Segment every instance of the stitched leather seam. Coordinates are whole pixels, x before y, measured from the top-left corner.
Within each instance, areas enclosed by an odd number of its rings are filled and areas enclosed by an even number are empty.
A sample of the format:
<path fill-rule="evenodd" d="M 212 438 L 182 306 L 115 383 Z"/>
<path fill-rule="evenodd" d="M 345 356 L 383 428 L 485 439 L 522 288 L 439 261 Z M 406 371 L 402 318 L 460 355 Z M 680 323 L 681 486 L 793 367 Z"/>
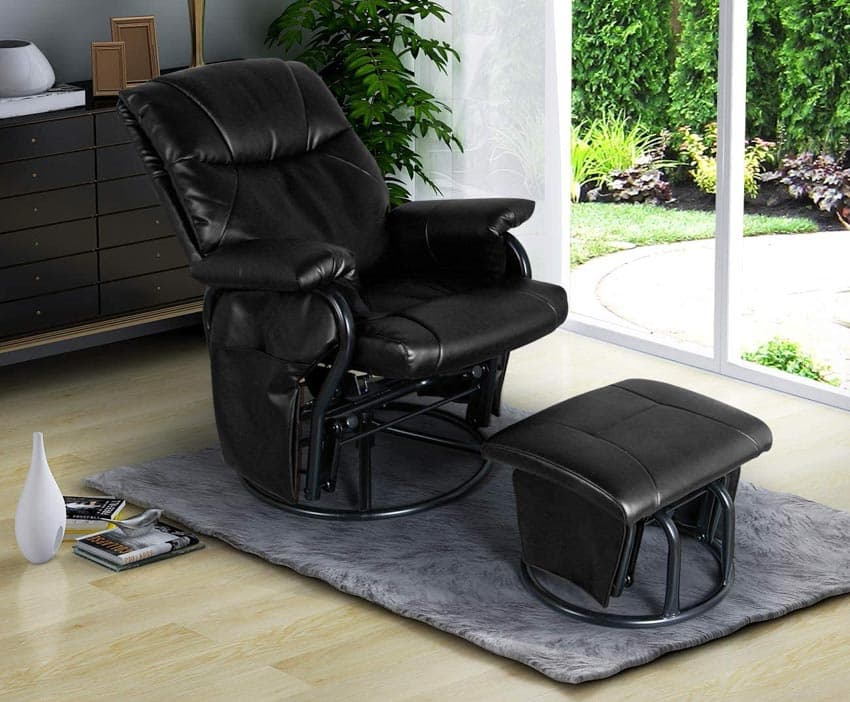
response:
<path fill-rule="evenodd" d="M 439 336 L 434 330 L 419 320 L 398 312 L 391 315 L 404 319 L 406 319 L 420 326 L 431 334 L 434 338 L 438 346 L 439 355 L 435 366 L 435 370 L 441 367 L 443 359 L 443 352 L 444 350 L 443 345 Z"/>
<path fill-rule="evenodd" d="M 543 302 L 552 310 L 555 319 L 557 319 L 558 315 L 557 311 L 551 303 L 544 297 L 531 291 L 523 290 L 518 290 L 519 293 L 533 298 Z"/>
<path fill-rule="evenodd" d="M 315 153 L 322 156 L 341 162 L 360 172 L 365 175 L 371 180 L 377 183 L 378 179 L 372 174 L 363 168 L 348 160 L 335 155 L 316 150 Z M 338 135 L 331 138 L 335 139 Z"/>
<path fill-rule="evenodd" d="M 633 460 L 645 473 L 654 487 L 656 492 L 656 509 L 661 506 L 661 498 L 660 491 L 654 477 L 646 465 L 631 453 L 621 446 L 603 437 L 555 419 L 548 418 L 544 421 L 564 427 L 593 438 L 605 443 L 613 447 Z"/>
<path fill-rule="evenodd" d="M 652 406 L 641 409 L 627 416 L 623 416 L 619 418 L 614 422 L 606 425 L 603 427 L 599 427 L 599 431 L 604 431 L 621 423 L 625 421 L 630 420 L 639 415 L 652 410 L 658 407 L 658 403 L 653 403 Z"/>
<path fill-rule="evenodd" d="M 423 233 L 425 240 L 426 248 L 432 260 L 439 265 L 440 262 L 432 248 L 430 236 L 430 218 L 432 213 L 436 207 L 436 204 L 432 204 L 423 218 L 425 219 Z"/>
<path fill-rule="evenodd" d="M 401 340 L 378 333 L 368 331 L 359 334 L 358 342 L 361 342 L 370 338 L 378 339 L 396 344 L 402 348 L 405 351 L 405 355 L 409 357 L 410 348 L 407 343 Z"/>
<path fill-rule="evenodd" d="M 494 446 L 497 450 L 524 456 L 552 467 L 563 473 L 567 473 L 577 481 L 593 489 L 606 497 L 618 510 L 626 521 L 626 513 L 621 503 L 610 493 L 600 486 L 584 476 L 572 470 L 561 464 L 533 452 L 509 445 L 496 443 Z M 518 470 L 523 469 L 511 466 Z"/>
<path fill-rule="evenodd" d="M 234 208 L 239 185 L 239 175 L 238 170 L 235 166 L 236 161 L 232 145 L 221 126 L 205 106 L 200 103 L 195 97 L 178 85 L 168 81 L 160 79 L 161 83 L 175 89 L 196 105 L 208 118 L 212 124 L 217 130 L 227 148 L 233 162 L 232 169 L 236 179 L 236 183 L 234 188 L 232 197 L 225 220 L 216 243 L 216 247 L 221 246 L 223 242 Z"/>
<path fill-rule="evenodd" d="M 305 130 L 305 141 L 304 148 L 305 152 L 309 152 L 310 132 L 310 128 L 311 126 L 306 104 L 301 86 L 290 66 L 284 64 L 293 82 L 298 88 L 298 96 L 300 100 L 304 116 Z"/>
<path fill-rule="evenodd" d="M 620 389 L 653 402 L 657 405 L 669 407 L 681 410 L 714 422 L 733 430 L 750 441 L 760 454 L 763 450 L 752 437 L 739 428 L 733 425 L 711 416 L 693 410 L 689 408 L 656 400 L 641 393 L 615 383 L 614 386 Z"/>

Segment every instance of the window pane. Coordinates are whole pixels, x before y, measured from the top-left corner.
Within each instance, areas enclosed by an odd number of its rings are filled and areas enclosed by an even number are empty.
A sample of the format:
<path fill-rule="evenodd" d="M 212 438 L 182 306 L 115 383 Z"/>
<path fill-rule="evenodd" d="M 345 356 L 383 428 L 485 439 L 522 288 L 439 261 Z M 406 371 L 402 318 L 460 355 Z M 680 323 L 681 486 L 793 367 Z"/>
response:
<path fill-rule="evenodd" d="M 600 3 L 592 0 L 573 1 L 573 98 L 571 267 L 570 290 L 572 311 L 590 320 L 676 346 L 710 353 L 713 345 L 714 263 L 714 220 L 716 88 L 717 9 L 705 11 L 704 2 L 653 0 L 618 3 L 619 13 L 600 12 Z"/>

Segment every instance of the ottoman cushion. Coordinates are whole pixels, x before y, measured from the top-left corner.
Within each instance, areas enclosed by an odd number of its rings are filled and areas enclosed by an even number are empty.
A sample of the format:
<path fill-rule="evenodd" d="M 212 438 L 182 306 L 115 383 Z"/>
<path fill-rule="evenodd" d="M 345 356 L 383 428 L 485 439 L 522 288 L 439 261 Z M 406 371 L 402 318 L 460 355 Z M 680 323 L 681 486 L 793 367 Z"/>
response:
<path fill-rule="evenodd" d="M 605 511 L 619 512 L 629 525 L 648 516 L 727 473 L 772 447 L 771 430 L 758 418 L 711 398 L 668 384 L 651 380 L 629 379 L 570 398 L 502 430 L 489 439 L 483 450 L 485 457 L 563 485 Z"/>
<path fill-rule="evenodd" d="M 617 588 L 617 576 L 630 553 L 638 553 L 630 544 L 639 539 L 644 522 L 663 509 L 678 504 L 675 519 L 700 507 L 694 498 L 702 488 L 721 478 L 733 494 L 739 467 L 771 447 L 772 437 L 769 428 L 758 418 L 702 395 L 662 382 L 632 378 L 568 399 L 500 431 L 486 441 L 481 451 L 485 458 L 514 467 L 514 485 L 524 562 L 576 583 L 605 606 Z"/>

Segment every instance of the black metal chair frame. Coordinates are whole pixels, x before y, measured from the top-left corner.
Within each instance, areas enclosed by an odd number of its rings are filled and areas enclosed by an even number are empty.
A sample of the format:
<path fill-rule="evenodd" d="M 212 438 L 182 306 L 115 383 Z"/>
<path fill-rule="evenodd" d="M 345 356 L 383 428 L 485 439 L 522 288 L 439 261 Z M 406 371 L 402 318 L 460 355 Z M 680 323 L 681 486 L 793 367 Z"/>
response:
<path fill-rule="evenodd" d="M 548 605 L 572 618 L 588 623 L 612 627 L 629 628 L 654 628 L 684 621 L 703 613 L 727 595 L 734 579 L 735 506 L 724 476 L 675 503 L 664 508 L 630 528 L 614 581 L 612 596 L 618 596 L 634 582 L 634 572 L 644 526 L 653 523 L 662 529 L 667 540 L 668 550 L 664 604 L 660 613 L 644 615 L 614 614 L 585 608 L 570 602 L 556 594 L 540 580 L 534 567 L 522 560 L 521 565 L 522 579 L 527 587 Z M 706 547 L 718 562 L 719 576 L 716 585 L 705 598 L 685 609 L 681 608 L 680 591 L 682 556 L 681 531 L 693 537 Z M 702 497 L 698 522 L 693 527 L 678 522 L 675 513 L 682 506 Z"/>
<path fill-rule="evenodd" d="M 300 473 L 304 476 L 303 500 L 289 503 L 242 478 L 247 487 L 264 500 L 282 509 L 308 517 L 337 520 L 372 520 L 412 515 L 458 499 L 478 486 L 489 472 L 491 464 L 479 455 L 483 438 L 479 428 L 488 426 L 491 414 L 498 414 L 502 385 L 509 357 L 508 353 L 469 367 L 452 376 L 442 376 L 419 380 L 395 380 L 357 374 L 351 368 L 356 336 L 354 316 L 346 297 L 334 286 L 318 291 L 333 312 L 337 333 L 337 345 L 331 361 L 323 368 L 326 373 L 316 394 L 302 410 L 309 423 L 309 436 L 301 442 L 308 448 L 307 468 Z M 481 464 L 472 475 L 442 494 L 407 504 L 376 507 L 372 504 L 372 449 L 375 435 L 381 432 L 474 455 Z M 339 450 L 352 442 L 358 446 L 358 506 L 346 509 L 317 505 L 323 492 L 333 492 L 336 487 Z M 423 414 L 459 428 L 470 437 L 468 442 L 398 426 Z M 509 232 L 503 235 L 516 272 L 523 277 L 531 278 L 531 265 L 522 244 Z M 404 397 L 423 394 L 439 395 L 440 399 L 427 405 L 399 403 Z M 444 405 L 463 401 L 468 403 L 465 419 L 441 410 Z M 402 411 L 401 416 L 381 422 L 374 413 L 383 409 Z"/>

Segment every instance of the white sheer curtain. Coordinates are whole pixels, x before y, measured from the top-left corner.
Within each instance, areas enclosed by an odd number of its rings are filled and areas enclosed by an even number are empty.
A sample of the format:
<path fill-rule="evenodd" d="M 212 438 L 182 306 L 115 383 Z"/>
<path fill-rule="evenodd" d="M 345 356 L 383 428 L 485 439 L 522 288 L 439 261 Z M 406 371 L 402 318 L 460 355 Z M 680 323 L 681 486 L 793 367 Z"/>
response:
<path fill-rule="evenodd" d="M 422 62 L 417 68 L 420 81 L 453 109 L 451 120 L 465 152 L 450 151 L 432 140 L 420 140 L 418 147 L 428 169 L 445 197 L 478 197 L 505 196 L 530 198 L 537 202 L 536 215 L 516 233 L 531 255 L 535 278 L 559 282 L 568 269 L 562 262 L 568 250 L 568 199 L 561 196 L 568 190 L 560 169 L 568 154 L 569 27 L 570 0 L 441 0 L 452 15 L 445 23 L 429 22 L 420 28 L 426 35 L 449 41 L 462 58 L 451 63 L 447 77 Z M 436 197 L 427 185 L 416 183 L 413 192 L 418 200 Z"/>

